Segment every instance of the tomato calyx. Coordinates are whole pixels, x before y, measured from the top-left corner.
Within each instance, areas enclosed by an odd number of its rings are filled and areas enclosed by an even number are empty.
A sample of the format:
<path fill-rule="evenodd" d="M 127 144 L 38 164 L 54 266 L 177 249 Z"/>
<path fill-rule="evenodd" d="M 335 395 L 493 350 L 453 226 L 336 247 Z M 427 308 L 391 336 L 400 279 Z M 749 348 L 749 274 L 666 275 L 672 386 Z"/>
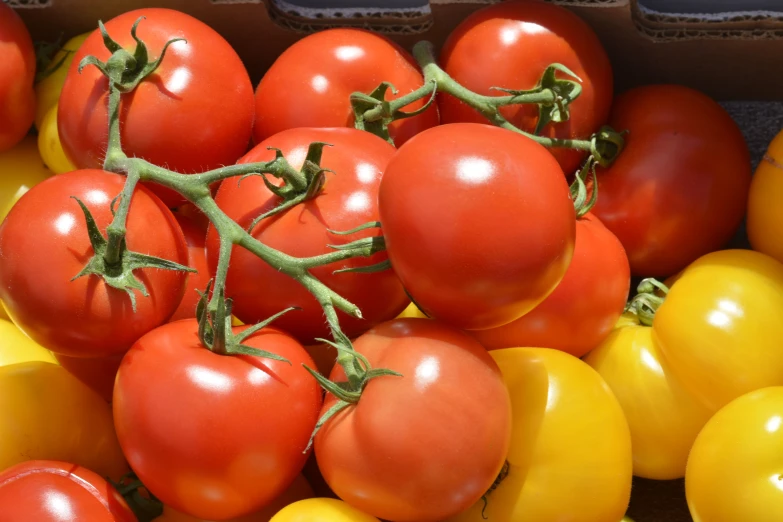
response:
<path fill-rule="evenodd" d="M 101 277 L 109 286 L 126 292 L 130 298 L 134 313 L 136 309 L 136 297 L 134 291 L 138 291 L 145 297 L 149 296 L 146 286 L 135 276 L 134 271 L 140 269 L 149 268 L 189 272 L 196 272 L 191 268 L 168 260 L 131 251 L 127 248 L 124 238 L 120 241 L 117 257 L 115 263 L 106 258 L 109 250 L 109 241 L 103 236 L 87 206 L 81 200 L 72 196 L 78 203 L 84 215 L 88 234 L 94 254 L 83 268 L 72 280 L 85 276 L 95 275 Z"/>
<path fill-rule="evenodd" d="M 60 34 L 55 42 L 41 41 L 35 43 L 36 59 L 36 73 L 34 83 L 37 84 L 58 70 L 65 62 L 70 54 L 74 53 L 75 51 L 63 49 L 62 39 L 64 35 Z M 53 62 L 54 55 L 62 50 L 63 56 L 57 62 Z"/>
<path fill-rule="evenodd" d="M 139 522 L 150 522 L 163 514 L 164 507 L 162 502 L 151 493 L 132 471 L 122 477 L 118 482 L 114 482 L 107 478 L 107 480 L 123 497 L 130 508 L 136 516 Z"/>
<path fill-rule="evenodd" d="M 174 43 L 185 40 L 181 38 L 171 39 L 165 43 L 157 59 L 151 61 L 146 44 L 137 35 L 137 27 L 145 17 L 138 17 L 131 29 L 131 35 L 136 42 L 136 46 L 133 53 L 126 50 L 110 37 L 102 21 L 98 23 L 106 48 L 112 53 L 109 59 L 105 62 L 100 61 L 97 57 L 90 55 L 85 57 L 79 64 L 78 68 L 79 72 L 88 65 L 95 65 L 120 92 L 131 92 L 144 79 L 158 68 L 169 46 Z"/>
<path fill-rule="evenodd" d="M 624 136 L 628 133 L 627 129 L 619 132 L 608 126 L 604 126 L 590 138 L 590 156 L 601 166 L 605 168 L 610 166 L 622 152 L 625 146 L 625 140 Z"/>
<path fill-rule="evenodd" d="M 653 278 L 646 278 L 640 282 L 637 288 L 637 294 L 627 305 L 625 311 L 630 312 L 636 315 L 642 325 L 648 326 L 652 326 L 655 314 L 669 292 L 669 287 L 663 283 Z"/>
<path fill-rule="evenodd" d="M 486 510 L 488 506 L 488 496 L 499 487 L 502 482 L 508 477 L 510 470 L 510 463 L 507 461 L 505 461 L 497 477 L 493 483 L 490 487 L 481 498 L 483 505 L 481 515 L 484 520 L 489 519 L 486 515 Z"/>
<path fill-rule="evenodd" d="M 590 156 L 575 177 L 574 181 L 570 187 L 571 196 L 574 202 L 574 206 L 576 213 L 576 218 L 579 219 L 590 211 L 594 206 L 597 201 L 598 191 L 597 174 L 596 170 L 597 160 Z M 587 177 L 590 176 L 590 189 L 588 192 Z"/>

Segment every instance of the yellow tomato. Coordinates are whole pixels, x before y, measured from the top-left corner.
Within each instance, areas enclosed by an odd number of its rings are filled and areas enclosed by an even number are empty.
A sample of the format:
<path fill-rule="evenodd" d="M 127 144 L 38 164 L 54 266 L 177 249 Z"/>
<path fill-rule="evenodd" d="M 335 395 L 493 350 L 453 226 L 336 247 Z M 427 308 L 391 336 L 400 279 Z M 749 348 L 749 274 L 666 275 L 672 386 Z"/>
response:
<path fill-rule="evenodd" d="M 508 458 L 508 474 L 486 498 L 486 508 L 481 500 L 464 513 L 452 518 L 451 522 L 543 522 L 567 520 L 571 522 L 604 522 L 622 519 L 627 509 L 631 490 L 632 468 L 631 437 L 621 407 L 606 384 L 596 372 L 581 360 L 557 350 L 538 348 L 513 348 L 492 351 L 491 354 L 501 369 L 512 399 L 512 440 Z"/>
<path fill-rule="evenodd" d="M 66 155 L 61 143 L 58 131 L 57 122 L 57 114 L 58 106 L 56 103 L 47 113 L 42 122 L 39 132 L 37 145 L 42 159 L 48 168 L 55 174 L 60 174 L 72 171 L 77 169 Z"/>
<path fill-rule="evenodd" d="M 684 477 L 689 450 L 700 430 L 709 418 L 711 412 L 684 388 L 672 372 L 653 339 L 652 328 L 638 324 L 628 325 L 631 319 L 627 317 L 625 326 L 614 330 L 603 343 L 586 357 L 585 361 L 601 375 L 614 393 L 625 413 L 631 432 L 635 476 L 664 480 Z"/>
<path fill-rule="evenodd" d="M 103 399 L 63 368 L 51 363 L 37 361 L 14 364 L 0 367 L 0 470 L 27 460 L 56 460 L 80 465 L 117 481 L 128 469 L 115 434 L 110 406 Z"/>
<path fill-rule="evenodd" d="M 45 166 L 38 151 L 36 137 L 28 136 L 14 148 L 0 153 L 0 223 L 4 219 L 10 209 L 17 200 L 33 186 L 51 176 L 52 172 Z"/>
<path fill-rule="evenodd" d="M 57 102 L 61 92 L 71 63 L 76 52 L 84 41 L 92 32 L 88 32 L 74 37 L 67 41 L 61 50 L 56 53 L 51 62 L 52 68 L 62 60 L 62 64 L 51 72 L 51 73 L 35 85 L 36 97 L 36 106 L 35 125 L 37 129 L 40 129 L 45 116 L 49 111 Z"/>
<path fill-rule="evenodd" d="M 672 371 L 690 391 L 714 412 L 741 395 L 768 386 L 783 385 L 783 350 L 780 343 L 783 338 L 783 264 L 766 255 L 748 250 L 726 250 L 705 255 L 689 266 L 673 286 L 655 315 L 653 326 L 654 336 Z"/>
<path fill-rule="evenodd" d="M 316 498 L 299 501 L 284 508 L 273 517 L 270 522 L 380 522 L 377 518 L 366 514 L 339 500 L 326 498 Z"/>
<path fill-rule="evenodd" d="M 397 318 L 428 318 L 414 303 L 410 303 L 398 316 Z"/>
<path fill-rule="evenodd" d="M 686 496 L 691 514 L 696 522 L 775 522 L 783 520 L 783 387 L 770 387 L 749 393 L 731 402 L 715 414 L 700 433 L 693 446 L 688 462 L 686 477 Z"/>
<path fill-rule="evenodd" d="M 783 197 L 783 130 L 770 143 L 764 158 L 757 168 L 752 179 L 748 201 L 747 218 L 747 234 L 753 249 L 769 255 L 783 263 L 783 242 L 779 241 L 783 233 L 783 207 L 780 202 Z"/>
<path fill-rule="evenodd" d="M 4 320 L 0 320 L 0 367 L 12 364 L 31 361 L 42 361 L 57 364 L 56 360 L 52 353 L 36 343 L 22 332 L 11 322 Z"/>

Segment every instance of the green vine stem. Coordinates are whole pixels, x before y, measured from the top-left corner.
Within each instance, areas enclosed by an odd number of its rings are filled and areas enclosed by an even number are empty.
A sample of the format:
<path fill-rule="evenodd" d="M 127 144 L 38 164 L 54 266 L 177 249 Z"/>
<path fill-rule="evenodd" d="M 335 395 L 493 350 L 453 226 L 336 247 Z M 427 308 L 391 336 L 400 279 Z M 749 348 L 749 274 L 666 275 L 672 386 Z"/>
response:
<path fill-rule="evenodd" d="M 641 324 L 647 326 L 652 326 L 655 314 L 664 301 L 670 289 L 663 283 L 653 278 L 648 278 L 641 281 L 637 288 L 637 295 L 630 301 L 626 307 L 626 312 L 634 313 L 638 317 Z"/>
<path fill-rule="evenodd" d="M 388 125 L 393 121 L 414 116 L 425 110 L 433 103 L 436 93 L 447 93 L 477 110 L 492 124 L 526 136 L 549 148 L 569 148 L 587 152 L 598 165 L 610 166 L 622 150 L 624 142 L 623 135 L 607 127 L 587 139 L 561 139 L 539 136 L 540 132 L 548 122 L 566 122 L 570 116 L 569 106 L 581 93 L 581 79 L 562 64 L 553 64 L 546 68 L 537 86 L 529 90 L 514 90 L 497 87 L 493 89 L 507 93 L 500 96 L 484 96 L 465 88 L 444 71 L 436 62 L 433 45 L 427 41 L 420 41 L 413 47 L 413 55 L 421 68 L 424 78 L 424 84 L 412 92 L 393 100 L 385 101 L 385 94 L 390 89 L 394 91 L 393 85 L 384 82 L 372 94 L 355 93 L 351 96 L 357 128 L 370 131 L 393 143 L 388 132 Z M 534 133 L 525 132 L 508 121 L 501 113 L 501 107 L 520 104 L 535 104 L 539 106 L 538 123 Z M 404 108 L 417 101 L 428 98 L 424 106 L 413 112 L 403 112 Z M 572 79 L 563 79 L 555 77 L 558 71 Z"/>

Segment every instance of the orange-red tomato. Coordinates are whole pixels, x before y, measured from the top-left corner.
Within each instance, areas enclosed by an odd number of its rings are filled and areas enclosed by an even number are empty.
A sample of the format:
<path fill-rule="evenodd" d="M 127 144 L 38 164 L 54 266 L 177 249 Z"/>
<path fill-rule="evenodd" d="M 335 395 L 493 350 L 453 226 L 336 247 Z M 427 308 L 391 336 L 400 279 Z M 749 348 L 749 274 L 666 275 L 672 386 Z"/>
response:
<path fill-rule="evenodd" d="M 0 64 L 0 151 L 10 149 L 23 139 L 32 125 L 35 114 L 35 94 L 33 87 L 36 65 L 35 52 L 30 34 L 18 14 L 5 3 L 0 1 Z"/>
<path fill-rule="evenodd" d="M 197 270 L 197 272 L 187 274 L 187 280 L 183 297 L 179 305 L 169 321 L 196 318 L 196 308 L 200 298 L 198 291 L 204 292 L 210 280 L 211 276 L 207 262 L 205 245 L 207 229 L 205 224 L 201 223 L 197 218 L 191 218 L 180 212 L 175 212 L 175 217 L 183 232 L 188 251 L 188 266 Z"/>

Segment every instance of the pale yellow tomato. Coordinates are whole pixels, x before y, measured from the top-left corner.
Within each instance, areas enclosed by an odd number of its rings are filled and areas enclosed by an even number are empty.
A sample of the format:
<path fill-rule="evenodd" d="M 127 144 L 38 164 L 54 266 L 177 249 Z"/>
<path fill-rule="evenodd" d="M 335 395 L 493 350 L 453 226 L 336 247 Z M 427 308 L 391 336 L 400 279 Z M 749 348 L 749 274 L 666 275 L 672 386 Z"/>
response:
<path fill-rule="evenodd" d="M 654 317 L 653 334 L 672 371 L 691 392 L 714 412 L 735 398 L 756 389 L 783 384 L 783 350 L 780 343 L 783 338 L 783 264 L 764 254 L 747 250 L 726 250 L 705 255 L 690 265 L 672 287 Z"/>
<path fill-rule="evenodd" d="M 270 522 L 380 522 L 377 518 L 366 514 L 339 500 L 327 498 L 316 498 L 299 501 L 284 508 L 273 517 Z"/>
<path fill-rule="evenodd" d="M 31 361 L 42 361 L 57 364 L 56 359 L 50 351 L 40 346 L 22 332 L 12 323 L 6 320 L 0 320 L 0 366 Z"/>
<path fill-rule="evenodd" d="M 60 174 L 72 171 L 77 169 L 66 155 L 60 140 L 57 125 L 57 113 L 58 107 L 56 103 L 46 114 L 41 124 L 38 137 L 38 148 L 42 159 L 48 168 L 56 174 Z"/>
<path fill-rule="evenodd" d="M 0 367 L 0 470 L 27 460 L 55 460 L 76 464 L 87 468 L 101 475 L 117 480 L 128 470 L 114 430 L 111 408 L 100 396 L 62 367 L 48 362 L 35 361 L 8 365 Z"/>
<path fill-rule="evenodd" d="M 718 411 L 705 426 L 695 441 L 688 462 L 686 477 L 686 495 L 691 514 L 695 522 L 777 522 L 783 520 L 783 387 L 769 387 L 741 396 Z"/>
<path fill-rule="evenodd" d="M 622 519 L 627 509 L 631 490 L 632 468 L 631 440 L 628 426 L 620 406 L 608 386 L 596 372 L 581 360 L 557 350 L 538 348 L 510 348 L 490 352 L 502 371 L 512 402 L 512 439 L 509 453 L 507 474 L 486 497 L 486 507 L 481 500 L 467 511 L 452 518 L 451 522 L 551 522 L 567 520 L 571 522 L 604 522 Z"/>
<path fill-rule="evenodd" d="M 17 200 L 33 186 L 51 176 L 52 172 L 46 167 L 39 153 L 36 138 L 32 136 L 28 136 L 12 149 L 0 152 L 0 223 L 4 219 L 10 209 Z"/>
<path fill-rule="evenodd" d="M 683 477 L 690 448 L 700 430 L 709 418 L 711 411 L 690 394 L 673 374 L 653 339 L 652 328 L 632 323 L 628 316 L 623 325 L 613 331 L 602 344 L 585 357 L 585 361 L 601 375 L 614 393 L 625 413 L 631 432 L 635 475 L 646 478 L 664 480 Z"/>
<path fill-rule="evenodd" d="M 63 87 L 68 70 L 75 54 L 83 42 L 92 32 L 88 32 L 74 37 L 67 41 L 63 46 L 61 50 L 56 53 L 51 62 L 52 71 L 47 76 L 37 83 L 35 87 L 36 97 L 36 107 L 35 124 L 36 128 L 40 130 L 45 116 L 49 111 L 57 102 Z M 60 67 L 54 68 L 58 63 Z"/>
<path fill-rule="evenodd" d="M 754 250 L 770 255 L 779 261 L 783 263 L 783 243 L 780 239 L 783 235 L 783 207 L 780 203 L 783 198 L 783 131 L 781 131 L 770 144 L 763 159 L 759 164 L 752 179 L 749 195 L 747 214 L 747 232 L 749 240 Z"/>

